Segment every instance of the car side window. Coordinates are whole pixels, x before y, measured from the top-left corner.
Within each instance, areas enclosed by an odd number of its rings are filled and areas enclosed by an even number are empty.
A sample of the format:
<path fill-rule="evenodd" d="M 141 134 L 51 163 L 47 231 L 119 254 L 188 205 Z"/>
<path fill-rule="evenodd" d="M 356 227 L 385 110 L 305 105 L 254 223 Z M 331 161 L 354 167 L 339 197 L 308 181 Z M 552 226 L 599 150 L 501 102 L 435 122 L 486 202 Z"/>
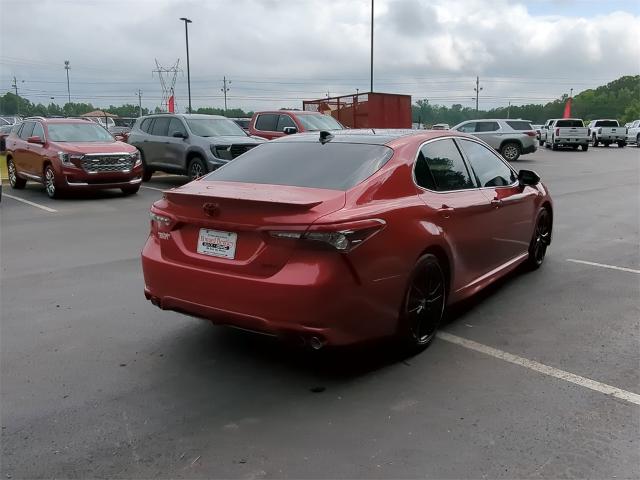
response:
<path fill-rule="evenodd" d="M 32 136 L 37 136 L 44 140 L 44 130 L 41 124 L 39 123 L 35 123 L 35 125 L 33 129 Z"/>
<path fill-rule="evenodd" d="M 145 132 L 148 133 L 149 133 L 151 125 L 152 119 L 150 118 L 146 118 L 148 119 L 144 119 L 140 126 L 140 129 Z"/>
<path fill-rule="evenodd" d="M 475 131 L 476 133 L 481 132 L 491 132 L 499 130 L 499 124 L 496 122 L 477 122 Z"/>
<path fill-rule="evenodd" d="M 471 133 L 475 132 L 475 122 L 470 122 L 459 127 L 458 130 L 458 131 L 466 133 Z"/>
<path fill-rule="evenodd" d="M 279 115 L 275 114 L 260 114 L 257 118 L 255 124 L 255 129 L 263 131 L 277 131 L 276 129 Z"/>
<path fill-rule="evenodd" d="M 464 139 L 459 139 L 459 143 L 479 181 L 480 187 L 491 187 L 506 186 L 514 184 L 517 180 L 515 172 L 504 163 L 493 151 L 478 143 Z"/>
<path fill-rule="evenodd" d="M 423 188 L 438 191 L 451 191 L 475 188 L 476 186 L 457 147 L 452 139 L 444 139 L 431 142 L 423 146 L 419 153 L 414 170 L 417 184 Z"/>
<path fill-rule="evenodd" d="M 168 136 L 168 132 L 170 120 L 170 117 L 157 117 L 152 127 L 150 134 L 160 136 Z"/>
<path fill-rule="evenodd" d="M 186 128 L 181 120 L 177 118 L 171 118 L 168 131 L 170 136 L 173 136 L 174 133 L 178 132 L 186 136 L 187 134 Z"/>
<path fill-rule="evenodd" d="M 34 126 L 35 126 L 35 122 L 25 122 L 22 129 L 20 130 L 19 135 L 20 138 L 25 140 L 29 138 L 32 134 Z"/>
<path fill-rule="evenodd" d="M 297 128 L 296 124 L 294 122 L 289 115 L 283 114 L 282 113 L 279 117 L 276 129 L 276 131 L 283 132 L 285 127 L 292 127 Z"/>

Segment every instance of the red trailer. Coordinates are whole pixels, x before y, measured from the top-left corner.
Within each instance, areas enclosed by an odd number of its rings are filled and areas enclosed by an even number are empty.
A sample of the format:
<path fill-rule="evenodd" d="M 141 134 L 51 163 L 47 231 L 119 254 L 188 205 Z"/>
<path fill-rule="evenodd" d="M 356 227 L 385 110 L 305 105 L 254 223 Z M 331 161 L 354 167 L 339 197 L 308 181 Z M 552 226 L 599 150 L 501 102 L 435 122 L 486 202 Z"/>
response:
<path fill-rule="evenodd" d="M 357 94 L 326 98 L 315 100 L 303 101 L 303 111 L 316 111 L 331 115 L 346 127 L 355 128 L 393 128 L 410 129 L 412 125 L 411 96 L 407 95 L 369 92 L 370 93 Z"/>

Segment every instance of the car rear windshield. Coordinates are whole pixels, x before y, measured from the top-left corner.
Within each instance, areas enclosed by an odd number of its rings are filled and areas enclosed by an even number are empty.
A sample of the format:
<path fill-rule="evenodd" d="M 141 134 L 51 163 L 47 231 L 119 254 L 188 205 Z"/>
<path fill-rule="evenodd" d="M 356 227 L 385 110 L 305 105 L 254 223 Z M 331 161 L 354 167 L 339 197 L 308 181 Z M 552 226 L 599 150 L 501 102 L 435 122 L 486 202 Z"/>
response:
<path fill-rule="evenodd" d="M 276 142 L 259 145 L 213 173 L 204 178 L 211 181 L 224 181 L 304 187 L 345 191 L 358 184 L 380 169 L 391 157 L 393 152 L 388 146 L 347 143 L 332 143 L 322 144 L 318 142 Z"/>
<path fill-rule="evenodd" d="M 233 121 L 226 119 L 187 119 L 186 121 L 190 129 L 194 135 L 203 137 L 226 136 L 247 136 L 245 132 Z"/>
<path fill-rule="evenodd" d="M 529 130 L 533 130 L 531 123 L 526 121 L 506 121 L 506 122 L 513 130 L 524 131 Z"/>
<path fill-rule="evenodd" d="M 84 123 L 52 123 L 48 125 L 48 136 L 50 141 L 59 142 L 111 142 L 115 141 L 112 135 L 104 128 L 92 122 Z"/>
<path fill-rule="evenodd" d="M 306 131 L 335 130 L 344 128 L 337 120 L 327 115 L 319 114 L 315 115 L 306 114 L 297 116 L 299 121 L 303 126 Z"/>
<path fill-rule="evenodd" d="M 584 127 L 583 122 L 580 120 L 558 120 L 556 123 L 556 127 Z"/>
<path fill-rule="evenodd" d="M 597 121 L 595 125 L 597 127 L 618 127 L 619 125 L 617 121 L 615 120 L 603 120 L 601 121 Z"/>

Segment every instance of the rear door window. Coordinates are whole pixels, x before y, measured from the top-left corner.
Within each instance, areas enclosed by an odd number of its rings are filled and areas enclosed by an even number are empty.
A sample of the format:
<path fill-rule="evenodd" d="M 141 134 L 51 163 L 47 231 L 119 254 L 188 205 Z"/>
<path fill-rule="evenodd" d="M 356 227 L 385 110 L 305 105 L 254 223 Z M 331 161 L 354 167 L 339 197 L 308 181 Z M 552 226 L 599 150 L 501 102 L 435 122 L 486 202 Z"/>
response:
<path fill-rule="evenodd" d="M 414 173 L 417 184 L 423 188 L 438 191 L 451 191 L 468 189 L 476 187 L 462 156 L 452 139 L 443 139 L 426 144 L 421 149 L 415 166 Z"/>
<path fill-rule="evenodd" d="M 35 124 L 35 122 L 25 122 L 22 128 L 19 133 L 20 138 L 25 140 L 29 138 L 32 134 Z"/>
<path fill-rule="evenodd" d="M 151 134 L 158 136 L 168 136 L 168 130 L 170 121 L 170 117 L 157 117 L 152 127 Z"/>
<path fill-rule="evenodd" d="M 480 187 L 489 187 L 506 186 L 514 184 L 517 179 L 515 172 L 504 163 L 493 151 L 478 143 L 469 140 L 459 139 L 458 141 L 479 181 Z"/>
<path fill-rule="evenodd" d="M 148 118 L 144 120 L 143 121 L 140 126 L 140 129 L 145 132 L 148 133 L 150 132 L 150 128 L 153 120 L 154 119 Z"/>
<path fill-rule="evenodd" d="M 533 130 L 532 126 L 530 122 L 522 121 L 506 121 L 507 125 L 509 125 L 513 130 L 524 131 Z"/>
<path fill-rule="evenodd" d="M 387 146 L 336 142 L 323 145 L 319 142 L 273 142 L 262 144 L 250 150 L 226 165 L 208 175 L 205 179 L 211 181 L 225 181 L 249 183 L 279 185 L 338 190 L 348 190 L 376 172 L 391 158 L 394 151 Z"/>
<path fill-rule="evenodd" d="M 498 130 L 500 125 L 496 122 L 492 122 L 480 121 L 476 123 L 475 133 L 488 132 L 493 132 Z"/>
<path fill-rule="evenodd" d="M 255 129 L 262 131 L 277 131 L 276 129 L 279 117 L 279 115 L 275 114 L 259 114 L 256 120 Z"/>

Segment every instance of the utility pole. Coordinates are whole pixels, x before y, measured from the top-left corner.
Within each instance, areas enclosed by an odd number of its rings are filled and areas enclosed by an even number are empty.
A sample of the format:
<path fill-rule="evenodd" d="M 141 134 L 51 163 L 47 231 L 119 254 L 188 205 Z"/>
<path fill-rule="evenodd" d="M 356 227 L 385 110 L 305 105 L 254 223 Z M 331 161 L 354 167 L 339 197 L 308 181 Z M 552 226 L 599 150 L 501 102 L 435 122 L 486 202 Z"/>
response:
<path fill-rule="evenodd" d="M 373 72 L 374 50 L 374 0 L 371 0 L 371 29 L 370 42 L 371 40 L 370 53 L 371 56 L 370 61 L 370 92 L 373 92 Z"/>
<path fill-rule="evenodd" d="M 188 91 L 188 113 L 192 113 L 191 95 L 190 84 L 190 68 L 189 53 L 188 30 L 188 24 L 193 22 L 191 20 L 185 17 L 181 17 L 180 20 L 185 22 L 185 31 L 186 47 L 187 69 Z"/>
<path fill-rule="evenodd" d="M 225 75 L 223 78 L 223 88 L 220 90 L 223 92 L 224 96 L 224 111 L 226 115 L 227 107 L 227 92 L 229 91 L 229 87 L 227 85 L 232 83 L 231 80 L 227 80 Z"/>
<path fill-rule="evenodd" d="M 142 106 L 141 102 L 142 92 L 140 88 L 137 93 L 139 102 L 139 115 L 140 117 L 143 115 L 142 112 Z"/>
<path fill-rule="evenodd" d="M 570 91 L 570 98 L 572 98 L 573 94 L 573 88 L 571 88 Z"/>
<path fill-rule="evenodd" d="M 69 60 L 65 60 L 64 62 L 66 73 L 67 81 L 68 97 L 68 101 L 69 105 L 71 103 L 70 94 L 69 72 L 70 68 L 70 64 Z"/>
<path fill-rule="evenodd" d="M 15 90 L 15 95 L 19 97 L 18 92 L 17 80 L 15 76 L 13 77 L 13 81 L 12 88 L 16 89 Z"/>
<path fill-rule="evenodd" d="M 479 78 L 477 75 L 476 80 L 476 88 L 475 86 L 474 90 L 476 93 L 475 101 L 476 103 L 476 117 L 478 116 L 479 110 L 479 92 L 483 90 L 483 89 L 479 84 Z"/>
<path fill-rule="evenodd" d="M 510 117 L 510 113 L 511 101 L 509 101 L 508 106 L 507 118 L 509 119 Z"/>

